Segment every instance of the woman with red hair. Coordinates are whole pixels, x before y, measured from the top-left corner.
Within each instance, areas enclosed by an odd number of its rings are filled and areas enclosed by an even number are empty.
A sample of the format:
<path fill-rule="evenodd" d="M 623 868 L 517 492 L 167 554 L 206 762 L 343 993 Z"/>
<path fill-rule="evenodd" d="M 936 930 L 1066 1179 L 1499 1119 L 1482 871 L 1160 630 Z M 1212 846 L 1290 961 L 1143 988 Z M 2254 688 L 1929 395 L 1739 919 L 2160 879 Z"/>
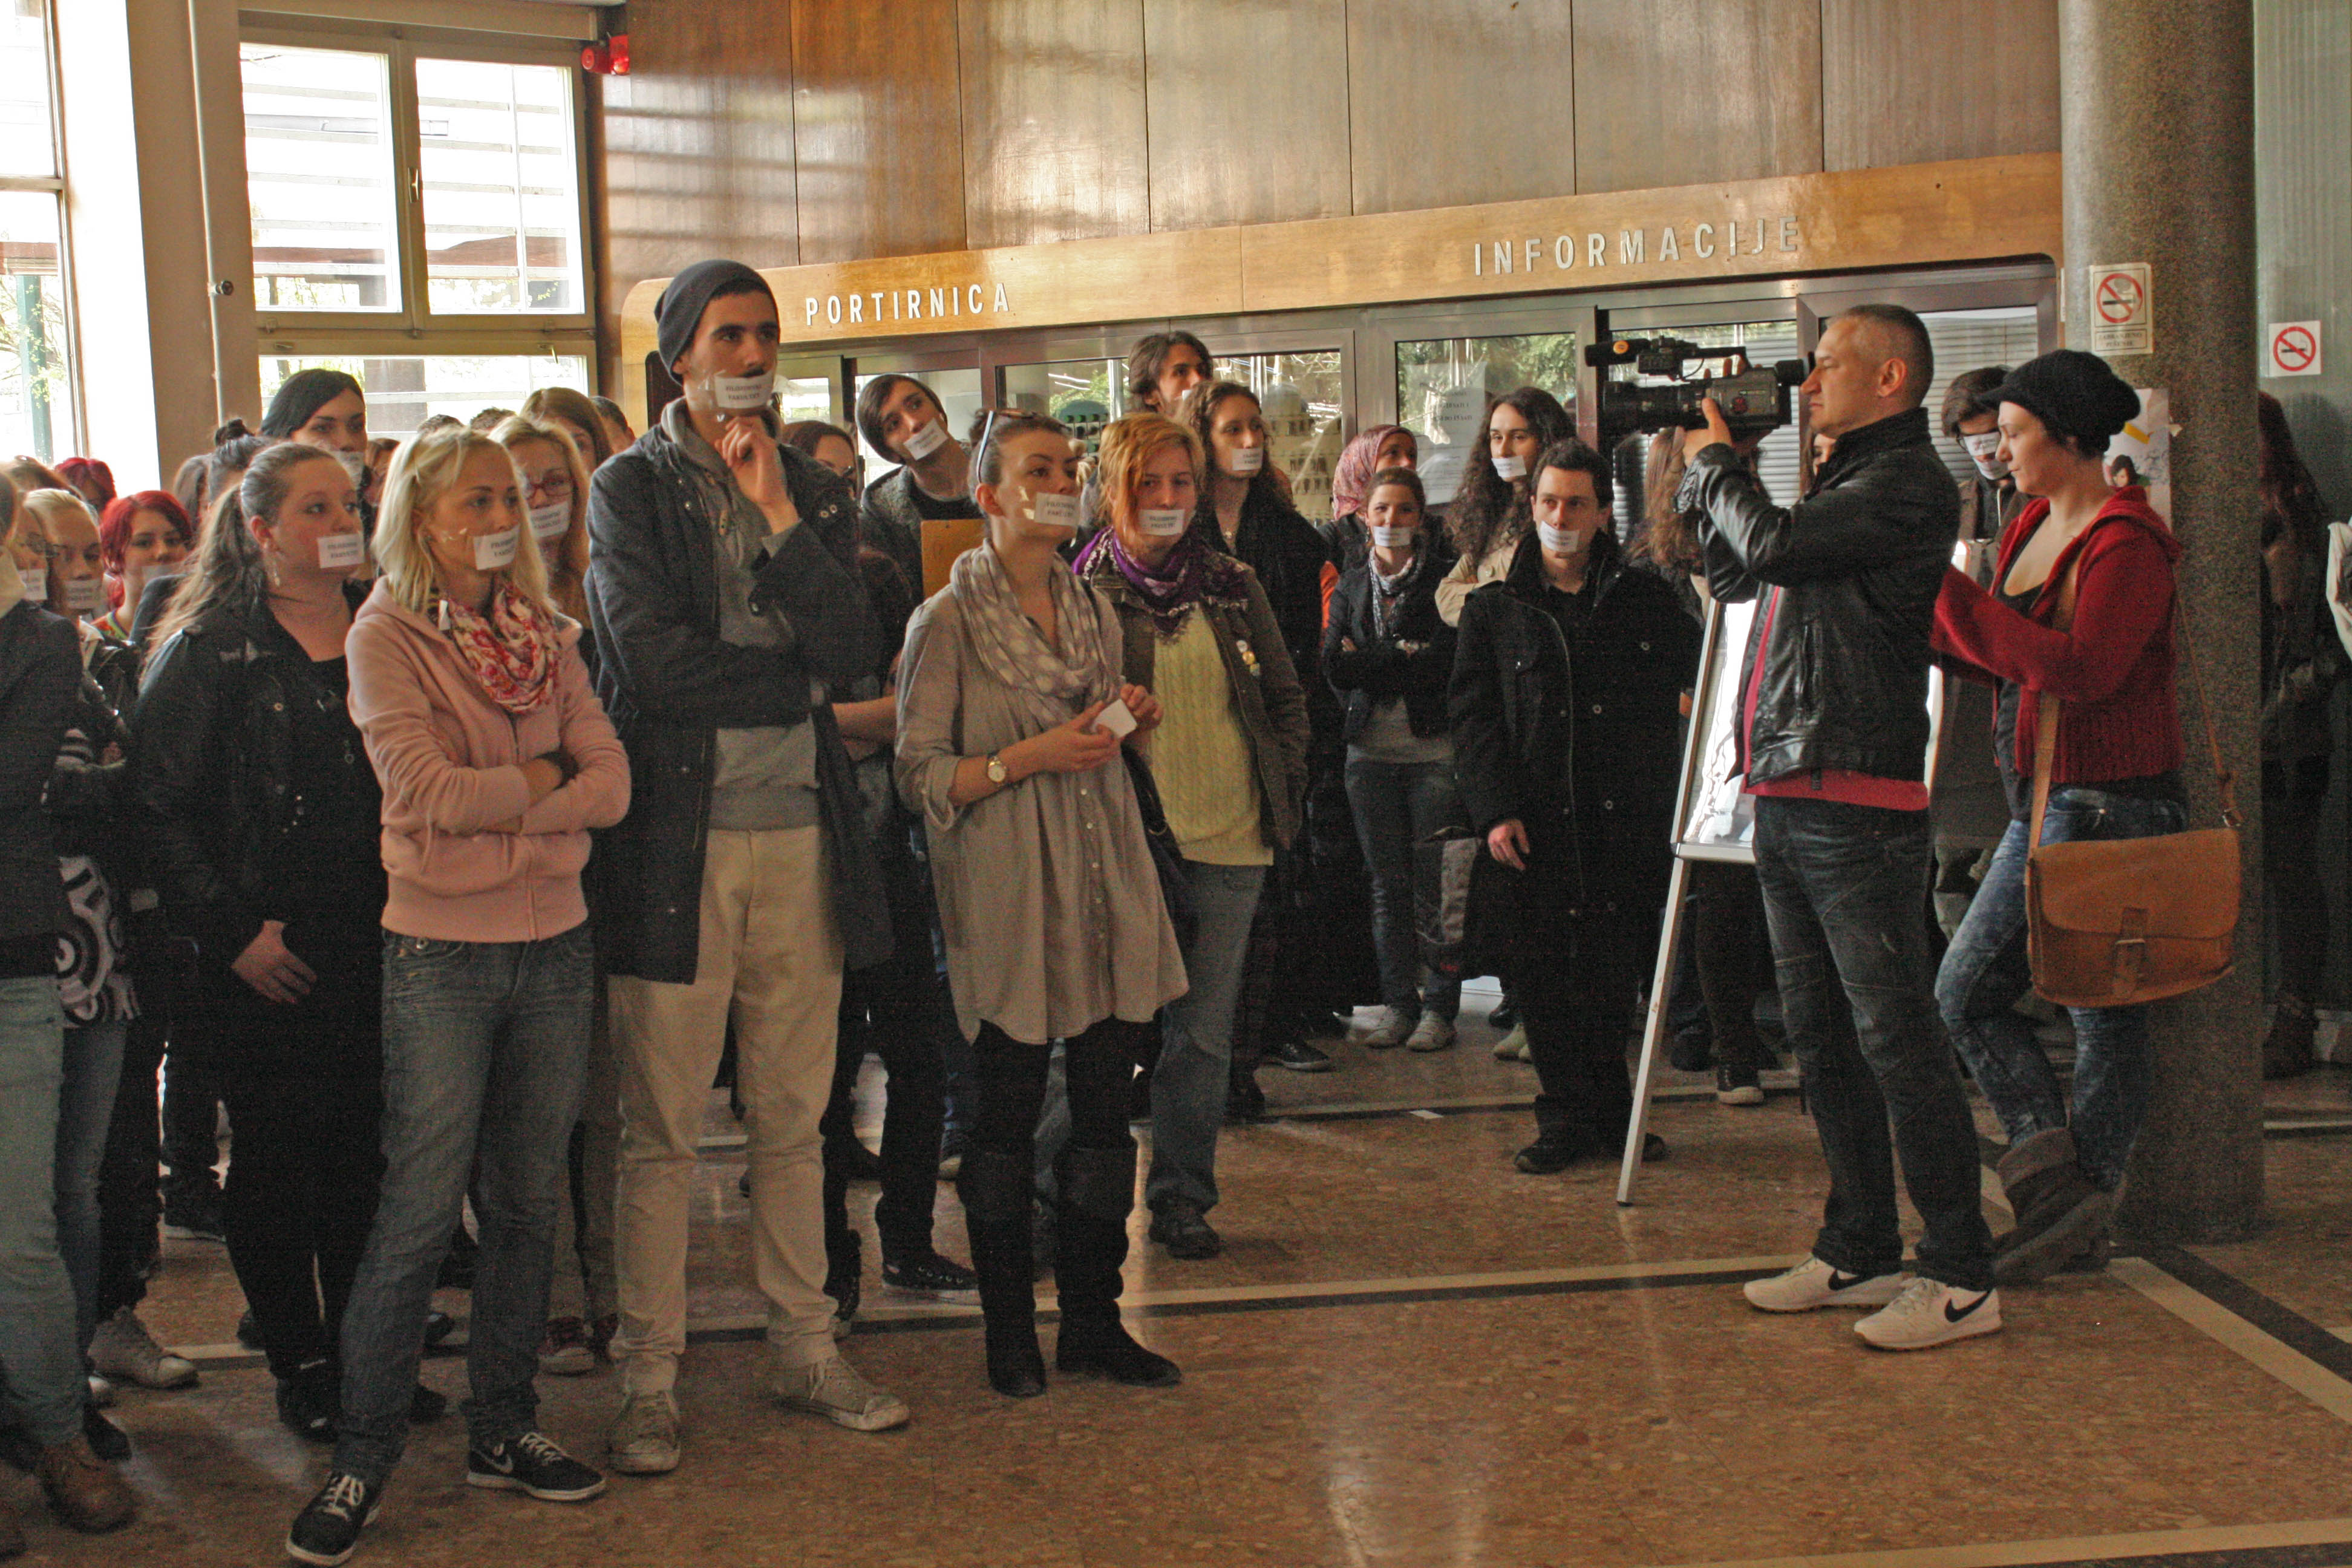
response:
<path fill-rule="evenodd" d="M 60 459 L 55 467 L 96 514 L 101 512 L 118 498 L 110 466 L 99 459 L 75 456 Z"/>
<path fill-rule="evenodd" d="M 100 554 L 105 566 L 110 612 L 93 623 L 102 636 L 128 645 L 131 640 L 131 619 L 146 584 L 156 576 L 176 575 L 194 548 L 194 532 L 187 515 L 173 493 L 163 490 L 142 490 L 108 501 L 100 523 Z"/>

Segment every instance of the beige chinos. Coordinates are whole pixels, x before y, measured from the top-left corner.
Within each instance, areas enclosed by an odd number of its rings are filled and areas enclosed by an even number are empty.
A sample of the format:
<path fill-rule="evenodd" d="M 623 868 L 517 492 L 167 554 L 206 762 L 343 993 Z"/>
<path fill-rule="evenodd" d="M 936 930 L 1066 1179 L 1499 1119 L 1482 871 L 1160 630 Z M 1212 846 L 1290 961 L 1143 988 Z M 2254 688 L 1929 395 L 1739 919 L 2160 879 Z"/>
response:
<path fill-rule="evenodd" d="M 820 1118 L 829 1096 L 835 1063 L 843 959 L 821 826 L 751 831 L 710 829 L 706 845 L 696 981 L 685 985 L 616 975 L 609 981 L 623 1118 L 615 1243 L 625 1396 L 671 1389 L 686 1342 L 688 1218 L 696 1196 L 701 1125 L 731 1016 L 736 1031 L 739 1091 L 744 1106 L 751 1196 L 753 1280 L 769 1305 L 768 1340 L 780 1368 L 803 1368 L 834 1356 L 823 1230 Z"/>

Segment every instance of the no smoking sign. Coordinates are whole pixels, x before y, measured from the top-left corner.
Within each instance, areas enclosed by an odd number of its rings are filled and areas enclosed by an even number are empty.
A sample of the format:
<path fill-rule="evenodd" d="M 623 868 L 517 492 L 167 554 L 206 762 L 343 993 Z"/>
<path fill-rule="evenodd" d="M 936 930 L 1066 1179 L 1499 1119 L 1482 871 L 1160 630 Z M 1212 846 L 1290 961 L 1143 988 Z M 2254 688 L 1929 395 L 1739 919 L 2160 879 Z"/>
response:
<path fill-rule="evenodd" d="M 2322 326 L 2319 321 L 2272 323 L 2266 334 L 2266 354 L 2262 374 L 2271 377 L 2317 375 L 2323 372 Z"/>
<path fill-rule="evenodd" d="M 2145 263 L 2092 265 L 2086 269 L 2091 307 L 2091 348 L 2097 353 L 2132 355 L 2153 352 L 2151 268 Z"/>

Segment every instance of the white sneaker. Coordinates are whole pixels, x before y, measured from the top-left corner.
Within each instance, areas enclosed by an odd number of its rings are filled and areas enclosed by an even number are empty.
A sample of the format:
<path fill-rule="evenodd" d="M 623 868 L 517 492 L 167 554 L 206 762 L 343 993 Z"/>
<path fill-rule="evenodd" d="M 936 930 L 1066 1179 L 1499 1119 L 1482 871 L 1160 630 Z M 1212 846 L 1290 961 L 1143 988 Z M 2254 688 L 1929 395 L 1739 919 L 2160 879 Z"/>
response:
<path fill-rule="evenodd" d="M 1529 1061 L 1528 1041 L 1524 1023 L 1517 1023 L 1492 1047 L 1495 1059 Z"/>
<path fill-rule="evenodd" d="M 1359 1043 L 1367 1048 L 1376 1050 L 1391 1049 L 1404 1045 L 1414 1031 L 1414 1021 L 1394 1008 L 1382 1007 L 1380 1022 L 1360 1037 Z"/>
<path fill-rule="evenodd" d="M 1911 1279 L 1889 1305 L 1855 1324 L 1855 1331 L 1872 1347 L 1890 1351 L 1918 1350 L 2000 1331 L 2002 1325 L 1998 1290 L 1967 1291 L 1925 1277 Z"/>
<path fill-rule="evenodd" d="M 622 1408 L 607 1437 L 612 1468 L 620 1473 L 635 1475 L 664 1474 L 677 1469 L 680 1460 L 677 1410 L 672 1392 L 625 1394 Z"/>
<path fill-rule="evenodd" d="M 1742 1289 L 1748 1302 L 1758 1310 L 1774 1312 L 1798 1312 L 1834 1307 L 1879 1308 L 1895 1300 L 1905 1283 L 1900 1274 L 1866 1277 L 1842 1273 L 1816 1257 L 1809 1257 L 1805 1261 L 1779 1276 L 1748 1282 Z"/>
<path fill-rule="evenodd" d="M 904 1402 L 866 1379 L 841 1355 L 835 1354 L 807 1367 L 777 1369 L 774 1390 L 787 1407 L 821 1415 L 849 1429 L 866 1432 L 881 1431 L 907 1424 L 911 1413 Z"/>
<path fill-rule="evenodd" d="M 1453 1021 L 1424 1012 L 1405 1043 L 1408 1049 L 1414 1052 L 1435 1052 L 1450 1048 L 1455 1044 L 1455 1026 Z"/>
<path fill-rule="evenodd" d="M 89 1349 L 89 1361 L 100 1373 L 114 1381 L 156 1390 L 187 1387 L 198 1383 L 199 1372 L 194 1363 L 166 1351 L 154 1340 L 132 1307 L 125 1305 L 97 1325 Z"/>

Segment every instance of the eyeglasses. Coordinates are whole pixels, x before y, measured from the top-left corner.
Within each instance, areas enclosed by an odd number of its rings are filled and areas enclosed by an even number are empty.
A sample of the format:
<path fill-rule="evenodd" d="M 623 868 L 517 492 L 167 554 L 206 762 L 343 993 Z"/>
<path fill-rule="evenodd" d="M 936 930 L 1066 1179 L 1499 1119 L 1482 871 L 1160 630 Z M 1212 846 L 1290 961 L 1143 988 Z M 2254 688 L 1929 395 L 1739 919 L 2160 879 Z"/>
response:
<path fill-rule="evenodd" d="M 551 472 L 529 484 L 528 494 L 532 498 L 548 500 L 569 500 L 573 495 L 573 486 L 569 476 L 560 472 Z"/>

